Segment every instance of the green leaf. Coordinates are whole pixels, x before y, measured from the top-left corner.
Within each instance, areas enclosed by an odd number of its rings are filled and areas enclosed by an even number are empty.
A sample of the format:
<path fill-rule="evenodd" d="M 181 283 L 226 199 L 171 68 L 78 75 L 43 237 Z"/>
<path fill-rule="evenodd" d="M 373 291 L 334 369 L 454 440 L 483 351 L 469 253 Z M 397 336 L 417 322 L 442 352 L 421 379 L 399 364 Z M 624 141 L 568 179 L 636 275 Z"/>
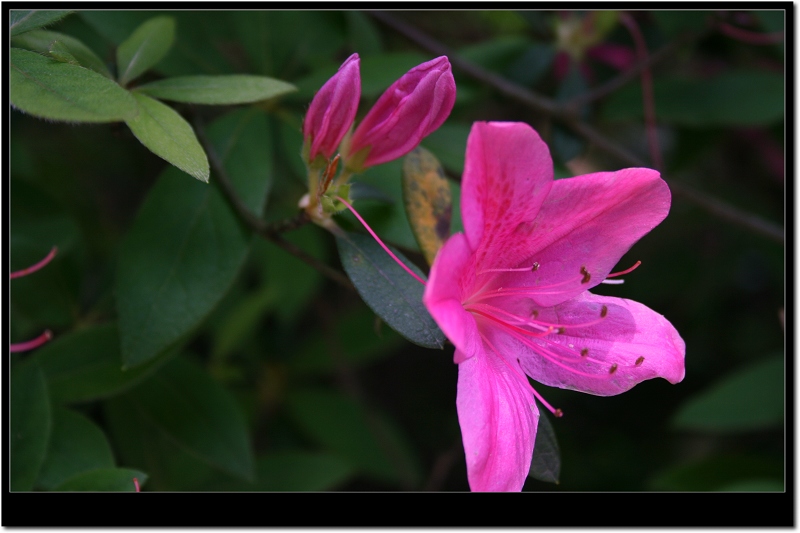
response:
<path fill-rule="evenodd" d="M 655 107 L 658 120 L 676 125 L 700 127 L 725 126 L 750 126 L 767 125 L 779 122 L 785 117 L 784 98 L 784 76 L 780 73 L 766 71 L 741 69 L 727 71 L 715 77 L 707 79 L 694 79 L 676 78 L 656 80 L 654 84 Z M 606 120 L 640 120 L 643 115 L 642 101 L 640 84 L 631 84 L 608 97 L 602 114 Z"/>
<path fill-rule="evenodd" d="M 60 336 L 37 351 L 35 355 L 46 378 L 51 395 L 55 401 L 66 403 L 86 402 L 119 394 L 138 383 L 171 357 L 175 353 L 168 353 L 145 364 L 131 369 L 124 370 L 120 350 L 120 341 L 116 323 L 97 326 Z"/>
<path fill-rule="evenodd" d="M 553 129 L 553 135 L 552 150 L 555 157 L 561 162 L 566 162 L 578 156 L 586 150 L 587 144 L 585 140 L 560 125 L 556 125 Z M 567 76 L 560 84 L 557 93 L 557 101 L 565 102 L 583 93 L 588 89 L 586 81 L 577 65 L 573 64 Z M 583 118 L 587 118 L 590 106 L 586 105 L 579 112 Z"/>
<path fill-rule="evenodd" d="M 74 11 L 71 10 L 10 10 L 10 18 L 9 37 L 13 37 L 20 34 L 51 24 L 63 18 Z"/>
<path fill-rule="evenodd" d="M 57 406 L 53 412 L 53 426 L 47 455 L 38 477 L 37 486 L 47 490 L 53 489 L 75 476 L 96 469 L 114 467 L 114 458 L 109 444 L 102 430 L 82 414 Z"/>
<path fill-rule="evenodd" d="M 708 11 L 680 10 L 672 11 L 654 11 L 650 14 L 668 37 L 673 38 L 687 32 L 700 32 L 708 26 L 710 20 L 715 16 L 714 12 Z"/>
<path fill-rule="evenodd" d="M 547 415 L 541 412 L 540 414 L 533 454 L 529 474 L 530 477 L 543 481 L 558 484 L 559 480 L 561 463 L 560 458 L 560 452 L 554 429 Z"/>
<path fill-rule="evenodd" d="M 403 269 L 369 236 L 352 233 L 336 237 L 342 265 L 364 301 L 369 305 L 371 309 L 396 331 L 412 342 L 421 346 L 431 348 L 443 348 L 445 337 L 422 303 L 424 286 L 412 277 Z M 423 273 L 397 250 L 392 250 L 398 258 L 420 277 L 426 279 Z"/>
<path fill-rule="evenodd" d="M 279 491 L 283 492 L 296 491 L 319 491 L 334 490 L 354 474 L 354 469 L 348 462 L 334 454 L 296 450 L 269 452 L 256 460 L 257 477 L 255 481 L 249 482 L 231 479 L 214 479 L 207 485 L 206 490 L 213 491 L 257 491 L 264 492 Z"/>
<path fill-rule="evenodd" d="M 134 477 L 142 487 L 149 477 L 146 474 L 138 470 L 125 468 L 102 468 L 80 474 L 71 478 L 53 490 L 60 491 L 71 491 L 75 492 L 80 491 L 103 492 L 136 492 Z"/>
<path fill-rule="evenodd" d="M 460 176 L 463 172 L 467 139 L 470 131 L 470 126 L 465 124 L 456 123 L 448 121 L 422 141 L 422 145 L 434 153 L 444 166 Z"/>
<path fill-rule="evenodd" d="M 10 491 L 28 491 L 32 489 L 44 461 L 51 432 L 51 405 L 44 376 L 36 360 L 30 358 L 11 368 L 10 389 L 10 446 L 9 450 L 10 470 Z"/>
<path fill-rule="evenodd" d="M 36 52 L 47 53 L 50 49 L 51 42 L 57 41 L 66 48 L 73 57 L 78 61 L 81 66 L 88 68 L 109 78 L 113 78 L 105 64 L 95 53 L 79 40 L 71 36 L 57 32 L 42 30 L 35 30 L 12 39 L 12 43 L 16 46 L 28 49 Z"/>
<path fill-rule="evenodd" d="M 556 56 L 557 51 L 554 45 L 550 43 L 534 43 L 527 46 L 524 52 L 507 69 L 507 77 L 520 85 L 529 87 L 537 84 L 550 69 Z"/>
<path fill-rule="evenodd" d="M 429 265 L 433 263 L 436 254 L 450 234 L 452 203 L 450 185 L 439 162 L 433 154 L 420 146 L 405 156 L 403 166 L 403 195 L 405 208 L 409 223 L 413 231 L 418 244 Z"/>
<path fill-rule="evenodd" d="M 717 432 L 728 433 L 759 430 L 782 426 L 784 419 L 784 356 L 780 355 L 763 360 L 739 370 L 717 382 L 707 390 L 696 396 L 683 405 L 675 417 L 673 424 L 677 429 L 707 432 Z"/>
<path fill-rule="evenodd" d="M 724 455 L 716 455 L 703 459 L 691 461 L 666 469 L 650 481 L 651 490 L 681 491 L 715 491 L 727 485 L 754 479 L 782 479 L 784 474 L 783 463 L 767 457 L 755 455 L 728 454 Z"/>
<path fill-rule="evenodd" d="M 148 195 L 121 249 L 116 285 L 117 303 L 123 362 L 130 367 L 149 361 L 198 326 L 227 292 L 246 257 L 252 240 L 251 233 L 244 228 L 217 187 L 181 179 L 178 170 L 167 169 Z M 220 156 L 239 195 L 254 213 L 260 214 L 272 180 L 271 128 L 264 114 L 254 110 L 241 110 L 223 117 L 209 127 L 208 136 Z"/>
<path fill-rule="evenodd" d="M 48 50 L 49 55 L 58 61 L 75 65 L 79 65 L 78 61 L 71 53 L 68 47 L 59 41 L 53 41 Z"/>
<path fill-rule="evenodd" d="M 168 52 L 173 43 L 175 34 L 175 22 L 172 17 L 160 16 L 151 19 L 140 25 L 117 49 L 117 61 L 119 82 L 123 86 L 157 64 Z"/>
<path fill-rule="evenodd" d="M 420 479 L 420 470 L 416 460 L 399 430 L 384 416 L 376 411 L 368 412 L 363 406 L 340 394 L 323 390 L 306 389 L 290 393 L 288 400 L 289 413 L 301 429 L 322 446 L 338 454 L 364 473 L 380 481 L 401 483 L 407 489 L 415 488 Z"/>
<path fill-rule="evenodd" d="M 362 58 L 381 53 L 383 50 L 381 35 L 372 18 L 361 11 L 349 10 L 344 12 L 345 20 L 347 27 L 347 35 L 350 40 L 350 49 L 357 50 Z"/>
<path fill-rule="evenodd" d="M 319 328 L 313 329 L 303 338 L 299 347 L 287 362 L 291 371 L 300 375 L 332 373 L 336 370 L 336 362 L 329 348 L 330 343 L 334 342 L 347 349 L 342 351 L 341 356 L 347 364 L 359 367 L 391 355 L 394 349 L 403 344 L 402 338 L 392 330 L 384 327 L 380 331 L 376 326 L 376 321 L 381 324 L 380 320 L 367 308 L 361 306 L 350 311 L 343 311 L 338 317 L 330 332 L 323 333 Z"/>
<path fill-rule="evenodd" d="M 13 106 L 24 112 L 40 117 L 55 120 L 82 122 L 110 122 L 134 119 L 139 111 L 133 96 L 111 80 L 96 72 L 83 67 L 57 61 L 27 50 L 12 48 L 9 53 L 10 79 L 9 77 L 10 99 Z"/>
<path fill-rule="evenodd" d="M 254 458 L 244 417 L 236 401 L 231 394 L 199 367 L 185 358 L 179 357 L 169 362 L 153 376 L 133 390 L 113 401 L 129 406 L 143 423 L 194 456 L 213 467 L 237 477 L 248 480 L 254 479 Z"/>
<path fill-rule="evenodd" d="M 207 157 L 192 128 L 178 113 L 168 106 L 146 95 L 136 92 L 132 94 L 138 103 L 139 113 L 134 119 L 126 120 L 127 125 L 142 144 L 163 159 L 199 180 L 208 183 L 209 175 L 209 165 Z"/>
<path fill-rule="evenodd" d="M 242 75 L 220 75 L 218 76 L 188 76 L 168 78 L 137 87 L 136 91 L 144 93 L 156 98 L 181 102 L 214 105 L 226 105 L 250 103 L 277 97 L 297 90 L 293 85 L 276 79 L 262 76 Z"/>

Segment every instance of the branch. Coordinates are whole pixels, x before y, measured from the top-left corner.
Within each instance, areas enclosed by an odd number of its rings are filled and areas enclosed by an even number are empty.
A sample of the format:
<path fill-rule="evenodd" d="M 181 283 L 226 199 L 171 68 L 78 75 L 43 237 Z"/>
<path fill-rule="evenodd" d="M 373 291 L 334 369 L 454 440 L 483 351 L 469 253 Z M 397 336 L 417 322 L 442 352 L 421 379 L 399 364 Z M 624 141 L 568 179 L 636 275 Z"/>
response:
<path fill-rule="evenodd" d="M 280 233 L 298 228 L 309 221 L 304 212 L 291 219 L 271 225 L 253 214 L 240 198 L 231 181 L 218 154 L 206 135 L 203 125 L 199 118 L 195 119 L 195 128 L 198 136 L 209 158 L 211 165 L 215 172 L 219 186 L 231 206 L 244 223 L 257 234 L 282 248 L 335 282 L 348 289 L 354 288 L 349 279 L 341 272 L 319 261 L 299 247 L 283 238 Z"/>
<path fill-rule="evenodd" d="M 610 140 L 593 127 L 582 121 L 571 111 L 571 107 L 561 105 L 555 101 L 539 95 L 480 67 L 458 56 L 453 50 L 414 27 L 395 18 L 387 12 L 369 11 L 369 14 L 434 54 L 447 55 L 452 65 L 471 77 L 493 88 L 512 99 L 537 111 L 556 118 L 576 133 L 593 143 L 602 150 L 631 166 L 646 166 L 646 163 L 623 147 Z M 730 222 L 781 243 L 784 243 L 783 228 L 759 217 L 692 189 L 688 186 L 675 183 L 667 179 L 673 191 L 685 199 Z"/>

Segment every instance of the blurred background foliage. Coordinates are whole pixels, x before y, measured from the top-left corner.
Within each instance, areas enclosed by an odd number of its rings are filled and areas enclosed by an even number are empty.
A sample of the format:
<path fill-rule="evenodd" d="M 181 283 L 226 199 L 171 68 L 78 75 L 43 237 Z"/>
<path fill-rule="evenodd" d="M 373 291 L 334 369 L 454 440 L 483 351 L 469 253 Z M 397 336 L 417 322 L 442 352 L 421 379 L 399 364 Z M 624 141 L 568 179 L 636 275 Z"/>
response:
<path fill-rule="evenodd" d="M 12 355 L 11 408 L 13 429 L 25 438 L 12 446 L 12 490 L 130 489 L 136 475 L 145 490 L 469 490 L 455 407 L 457 369 L 450 346 L 441 351 L 416 347 L 380 322 L 353 290 L 341 286 L 275 244 L 251 234 L 216 192 L 213 166 L 209 185 L 201 184 L 148 151 L 122 123 L 80 124 L 46 121 L 13 110 L 10 117 L 10 270 L 30 266 L 57 244 L 60 253 L 47 268 L 10 284 L 10 341 L 28 340 L 48 327 L 56 338 L 36 352 Z M 636 300 L 667 316 L 686 341 L 686 379 L 674 386 L 662 380 L 645 382 L 621 396 L 604 398 L 536 386 L 565 416 L 552 422 L 561 452 L 560 484 L 528 479 L 525 491 L 783 490 L 785 472 L 784 221 L 784 11 L 753 12 L 633 12 L 627 15 L 641 32 L 650 55 L 659 150 L 674 197 L 670 216 L 620 261 L 621 269 L 641 259 L 643 265 L 620 286 L 599 286 L 597 292 Z M 250 74 L 268 76 L 294 84 L 298 91 L 254 104 L 212 107 L 178 103 L 173 106 L 191 125 L 204 124 L 247 204 L 269 222 L 293 217 L 307 188 L 300 154 L 302 116 L 314 93 L 353 51 L 361 54 L 362 114 L 389 84 L 412 67 L 449 49 L 459 95 L 448 122 L 421 143 L 442 161 L 454 192 L 454 232 L 460 229 L 457 201 L 467 133 L 473 120 L 523 120 L 538 129 L 552 150 L 558 177 L 633 166 L 631 157 L 653 167 L 633 35 L 616 12 L 474 11 L 441 12 L 233 11 L 87 11 L 72 13 L 46 28 L 82 41 L 114 72 L 116 49 L 145 21 L 164 14 L 174 19 L 174 42 L 166 56 L 132 85 L 180 75 Z M 360 212 L 384 238 L 425 267 L 403 211 L 400 160 L 373 168 L 358 178 Z M 136 300 L 137 282 L 172 249 L 174 236 L 189 242 L 176 277 L 156 300 Z M 321 228 L 308 224 L 282 237 L 321 262 L 340 270 L 335 240 Z M 578 102 L 576 116 L 544 110 L 505 93 L 496 80 L 560 103 Z M 141 306 L 167 306 L 171 320 L 129 325 Z M 183 274 L 205 280 L 204 290 L 176 302 Z M 225 234 L 208 234 L 193 217 L 227 218 Z M 629 155 L 626 160 L 574 127 L 577 120 Z M 149 351 L 142 363 L 121 353 L 136 343 Z M 456 57 L 492 76 L 475 76 Z M 191 197 L 208 209 L 195 214 Z"/>

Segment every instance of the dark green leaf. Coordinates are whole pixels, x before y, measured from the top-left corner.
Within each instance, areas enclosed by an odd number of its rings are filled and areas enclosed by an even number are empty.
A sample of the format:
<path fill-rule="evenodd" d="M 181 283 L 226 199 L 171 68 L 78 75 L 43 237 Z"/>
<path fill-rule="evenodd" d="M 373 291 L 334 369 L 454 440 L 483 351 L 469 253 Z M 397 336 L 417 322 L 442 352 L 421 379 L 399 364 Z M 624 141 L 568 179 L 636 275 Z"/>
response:
<path fill-rule="evenodd" d="M 52 43 L 57 41 L 67 48 L 71 55 L 75 57 L 81 66 L 88 68 L 109 78 L 113 78 L 105 64 L 95 53 L 79 40 L 71 36 L 57 32 L 42 30 L 36 30 L 24 34 L 18 37 L 12 38 L 12 43 L 16 46 L 42 53 L 48 52 Z"/>
<path fill-rule="evenodd" d="M 556 49 L 552 44 L 535 43 L 528 46 L 522 55 L 515 60 L 507 69 L 507 77 L 521 85 L 528 86 L 533 86 L 548 72 L 553 62 L 556 55 Z"/>
<path fill-rule="evenodd" d="M 578 156 L 585 151 L 587 145 L 585 140 L 560 125 L 556 125 L 553 130 L 553 136 L 552 149 L 554 157 L 562 162 L 568 161 Z M 588 88 L 586 82 L 577 65 L 573 65 L 567 76 L 560 84 L 557 93 L 557 100 L 560 102 L 565 102 L 585 92 Z M 585 119 L 588 115 L 589 105 L 581 107 L 580 113 Z"/>
<path fill-rule="evenodd" d="M 9 57 L 10 75 L 9 81 L 11 105 L 24 112 L 44 118 L 55 120 L 83 122 L 110 122 L 134 119 L 138 112 L 138 107 L 132 95 L 111 80 L 93 70 L 47 58 L 33 52 L 12 47 Z"/>
<path fill-rule="evenodd" d="M 330 347 L 331 343 L 343 347 L 341 357 L 347 364 L 359 367 L 388 356 L 399 346 L 403 344 L 402 337 L 387 327 L 379 328 L 382 323 L 368 308 L 360 307 L 348 312 L 344 312 L 340 314 L 331 332 L 324 332 L 317 328 L 309 332 L 288 362 L 290 370 L 299 374 L 322 374 L 336 371 L 336 361 Z"/>
<path fill-rule="evenodd" d="M 114 467 L 114 460 L 110 446 L 102 430 L 83 415 L 62 407 L 56 407 L 53 412 L 53 427 L 46 458 L 40 472 L 36 483 L 39 488 L 49 490 L 53 489 L 75 476 L 96 469 Z"/>
<path fill-rule="evenodd" d="M 421 147 L 418 147 L 404 157 L 403 172 L 403 195 L 406 214 L 420 248 L 429 265 L 433 263 L 436 254 L 450 234 L 452 203 L 450 185 L 439 162 L 433 154 Z"/>
<path fill-rule="evenodd" d="M 690 79 L 678 78 L 655 80 L 654 86 L 656 117 L 661 121 L 677 125 L 701 127 L 722 126 L 746 126 L 769 125 L 780 121 L 784 116 L 784 76 L 780 73 L 766 71 L 741 69 L 727 72 L 709 79 Z M 631 84 L 609 97 L 603 110 L 604 118 L 611 120 L 622 120 L 641 119 L 643 112 L 640 84 Z"/>
<path fill-rule="evenodd" d="M 784 474 L 782 461 L 777 461 L 768 457 L 753 455 L 732 455 L 726 454 L 712 456 L 701 460 L 691 461 L 671 467 L 658 475 L 650 482 L 650 489 L 655 490 L 680 491 L 713 491 L 730 484 L 753 479 L 782 479 Z"/>
<path fill-rule="evenodd" d="M 349 10 L 344 12 L 348 31 L 347 34 L 351 41 L 350 49 L 357 50 L 362 58 L 381 53 L 383 49 L 380 32 L 371 18 L 362 11 Z"/>
<path fill-rule="evenodd" d="M 217 188 L 182 179 L 168 168 L 150 192 L 122 246 L 116 287 L 123 360 L 129 366 L 140 364 L 154 357 L 194 328 L 207 316 L 231 285 L 247 255 L 252 239 Z M 264 114 L 253 110 L 241 110 L 224 116 L 209 127 L 208 135 L 240 196 L 252 212 L 260 215 L 272 180 L 271 128 Z"/>
<path fill-rule="evenodd" d="M 237 477 L 249 480 L 254 479 L 254 460 L 244 417 L 235 399 L 203 370 L 183 357 L 172 360 L 149 379 L 127 394 L 119 398 L 120 402 L 127 403 L 148 423 L 169 439 L 193 455 L 212 466 Z"/>
<path fill-rule="evenodd" d="M 256 463 L 257 479 L 252 482 L 230 479 L 214 479 L 207 485 L 206 490 L 215 491 L 259 491 L 263 492 L 276 491 L 319 491 L 334 490 L 353 475 L 354 468 L 345 460 L 333 454 L 315 452 L 287 450 L 268 453 L 257 459 Z"/>
<path fill-rule="evenodd" d="M 166 16 L 159 16 L 146 21 L 135 30 L 128 39 L 117 48 L 117 64 L 119 81 L 123 86 L 157 64 L 166 55 L 173 43 L 175 34 L 175 22 L 173 18 Z"/>
<path fill-rule="evenodd" d="M 493 71 L 502 72 L 506 70 L 525 50 L 531 44 L 529 39 L 521 35 L 508 35 L 466 46 L 459 50 L 459 55 L 470 61 Z"/>
<path fill-rule="evenodd" d="M 82 330 L 59 337 L 36 352 L 36 357 L 43 371 L 54 400 L 66 403 L 86 402 L 119 394 L 141 381 L 174 354 L 167 354 L 135 368 L 124 370 L 120 350 L 120 342 L 116 324 L 107 324 Z"/>
<path fill-rule="evenodd" d="M 547 415 L 540 411 L 540 414 L 533 454 L 530 468 L 529 477 L 544 481 L 558 484 L 559 482 L 561 461 L 559 448 L 554 429 Z"/>
<path fill-rule="evenodd" d="M 464 162 L 466 149 L 466 143 L 470 130 L 470 126 L 452 121 L 448 121 L 422 141 L 422 145 L 432 151 L 445 167 L 449 169 L 459 176 L 463 173 Z"/>
<path fill-rule="evenodd" d="M 757 362 L 726 377 L 684 404 L 674 419 L 674 426 L 679 429 L 709 432 L 736 432 L 760 430 L 775 427 L 781 427 L 784 421 L 784 356 L 780 355 Z"/>
<path fill-rule="evenodd" d="M 83 473 L 71 478 L 53 490 L 71 492 L 72 491 L 109 492 L 136 492 L 134 477 L 142 487 L 149 477 L 142 472 L 137 470 L 125 468 L 102 468 Z"/>
<path fill-rule="evenodd" d="M 51 405 L 44 376 L 35 359 L 28 359 L 11 368 L 10 389 L 10 436 L 9 460 L 10 464 L 10 491 L 28 491 L 32 489 L 44 461 L 51 432 Z"/>
<path fill-rule="evenodd" d="M 720 486 L 717 490 L 721 492 L 783 492 L 785 489 L 785 485 L 782 479 L 766 479 L 754 478 L 752 479 L 742 480 L 730 483 Z"/>
<path fill-rule="evenodd" d="M 369 236 L 352 233 L 337 237 L 337 241 L 341 262 L 362 298 L 378 316 L 396 331 L 412 342 L 428 348 L 443 348 L 445 337 L 422 303 L 423 285 L 413 278 L 402 268 Z M 396 250 L 392 250 L 400 260 L 419 276 L 424 279 L 424 274 Z"/>
<path fill-rule="evenodd" d="M 207 157 L 192 128 L 178 113 L 168 106 L 146 95 L 137 92 L 133 93 L 139 108 L 139 114 L 133 119 L 125 120 L 128 126 L 140 142 L 158 156 L 201 181 L 208 182 L 209 176 L 209 165 Z"/>
<path fill-rule="evenodd" d="M 686 32 L 700 32 L 706 27 L 715 14 L 710 11 L 676 10 L 671 11 L 653 11 L 652 15 L 658 24 L 668 37 L 676 37 Z"/>
<path fill-rule="evenodd" d="M 53 23 L 63 18 L 72 12 L 72 10 L 11 10 L 9 20 L 10 24 L 9 31 L 9 37 L 13 37 L 22 33 L 37 29 Z"/>
<path fill-rule="evenodd" d="M 399 482 L 407 489 L 415 487 L 420 478 L 419 466 L 401 433 L 387 418 L 374 410 L 368 410 L 352 400 L 336 393 L 320 390 L 301 390 L 290 394 L 288 401 L 290 414 L 299 426 L 312 438 L 322 446 L 340 455 L 364 473 L 382 481 Z"/>
<path fill-rule="evenodd" d="M 297 90 L 293 85 L 279 80 L 262 76 L 240 75 L 221 75 L 219 76 L 189 76 L 168 78 L 137 87 L 136 91 L 143 92 L 155 98 L 182 102 L 215 105 L 226 105 L 256 102 L 277 97 Z"/>

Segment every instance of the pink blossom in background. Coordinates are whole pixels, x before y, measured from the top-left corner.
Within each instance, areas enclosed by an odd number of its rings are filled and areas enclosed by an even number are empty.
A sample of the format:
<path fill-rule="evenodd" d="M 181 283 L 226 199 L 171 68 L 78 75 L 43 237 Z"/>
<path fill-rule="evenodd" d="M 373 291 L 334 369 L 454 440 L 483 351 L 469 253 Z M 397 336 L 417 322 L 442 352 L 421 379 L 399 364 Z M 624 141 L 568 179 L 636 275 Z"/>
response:
<path fill-rule="evenodd" d="M 591 174 L 555 181 L 549 149 L 534 130 L 524 123 L 475 122 L 468 139 L 461 202 L 465 233 L 453 235 L 440 250 L 432 266 L 423 299 L 428 310 L 456 348 L 454 360 L 458 365 L 457 408 L 472 491 L 520 491 L 529 472 L 539 415 L 535 397 L 546 407 L 560 415 L 534 391 L 526 375 L 543 384 L 603 396 L 620 394 L 644 380 L 662 376 L 673 384 L 683 380 L 685 345 L 677 331 L 664 317 L 634 300 L 594 295 L 587 290 L 604 281 L 625 252 L 667 216 L 672 198 L 666 184 L 653 169 L 637 168 Z"/>
<path fill-rule="evenodd" d="M 346 161 L 356 158 L 361 150 L 369 150 L 361 167 L 365 168 L 397 159 L 414 149 L 424 137 L 436 130 L 448 117 L 455 103 L 456 89 L 449 61 L 444 55 L 411 69 L 386 90 L 356 128 L 345 156 Z"/>
<path fill-rule="evenodd" d="M 303 126 L 303 134 L 306 141 L 310 143 L 309 161 L 313 161 L 319 154 L 323 154 L 327 159 L 331 158 L 336 151 L 341 141 L 354 122 L 360 98 L 361 90 L 360 73 L 359 69 L 360 61 L 358 54 L 352 54 L 340 67 L 336 74 L 327 81 L 315 95 L 305 116 Z"/>

